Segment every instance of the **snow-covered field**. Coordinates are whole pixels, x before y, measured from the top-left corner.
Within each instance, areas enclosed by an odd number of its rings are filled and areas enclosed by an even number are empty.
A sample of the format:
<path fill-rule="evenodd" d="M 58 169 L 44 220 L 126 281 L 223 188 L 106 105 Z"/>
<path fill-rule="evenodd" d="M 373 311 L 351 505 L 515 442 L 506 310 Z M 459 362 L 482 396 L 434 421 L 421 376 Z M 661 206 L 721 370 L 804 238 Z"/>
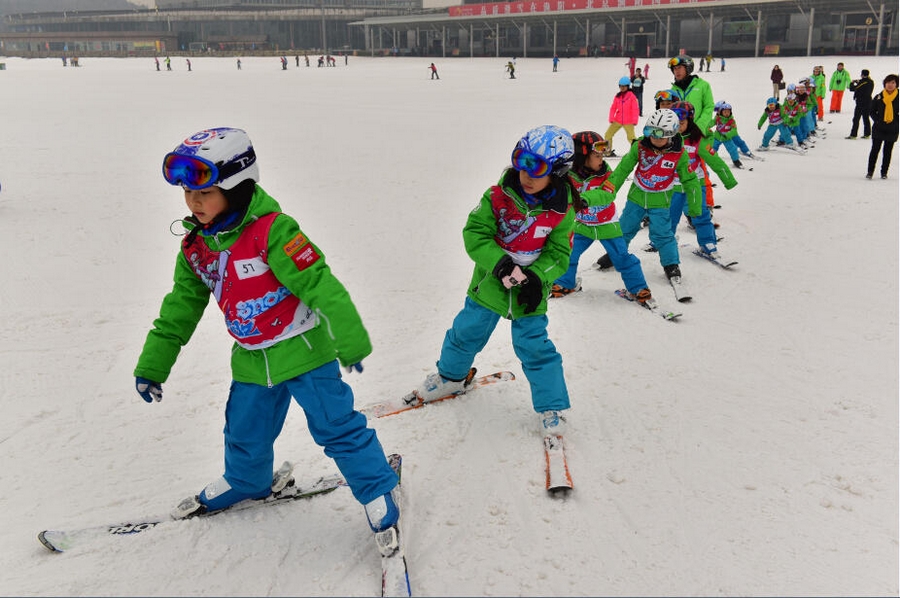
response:
<path fill-rule="evenodd" d="M 350 377 L 360 405 L 410 390 L 433 368 L 444 332 L 462 305 L 471 267 L 459 233 L 469 211 L 503 168 L 518 137 L 540 123 L 605 132 L 610 102 L 625 59 L 570 59 L 554 74 L 549 59 L 519 59 L 516 80 L 507 80 L 502 59 L 436 60 L 441 80 L 430 81 L 427 59 L 353 58 L 335 68 L 281 68 L 277 58 L 245 58 L 240 72 L 232 59 L 195 58 L 192 72 L 176 57 L 173 72 L 157 72 L 149 59 L 81 59 L 81 68 L 63 68 L 60 61 L 7 58 L 0 80 L 0 250 L 4 261 L 0 300 L 6 328 L 0 343 L 0 594 L 37 596 L 292 595 L 369 596 L 379 593 L 379 563 L 362 510 L 346 489 L 311 501 L 161 526 L 147 535 L 108 539 L 62 554 L 49 554 L 34 538 L 38 531 L 107 523 L 162 513 L 221 473 L 223 410 L 229 382 L 229 338 L 213 305 L 176 366 L 160 404 L 147 405 L 134 393 L 132 368 L 170 281 L 178 244 L 168 225 L 186 213 L 181 194 L 160 177 L 161 158 L 191 132 L 216 125 L 246 128 L 259 154 L 263 184 L 321 248 L 361 311 L 376 347 L 362 374 Z M 869 142 L 846 140 L 854 103 L 848 93 L 841 114 L 827 115 L 827 135 L 805 157 L 776 149 L 737 173 L 739 187 L 715 190 L 721 250 L 741 263 L 727 273 L 683 250 L 681 270 L 695 297 L 677 323 L 667 323 L 616 297 L 619 275 L 590 268 L 602 250 L 597 244 L 581 260 L 584 291 L 550 305 L 551 336 L 562 353 L 572 401 L 568 446 L 576 490 L 565 502 L 545 496 L 540 437 L 524 377 L 439 406 L 371 422 L 387 451 L 404 454 L 408 556 L 413 593 L 424 596 L 651 595 L 898 595 L 898 169 L 896 153 L 889 180 L 864 180 Z M 717 98 L 732 102 L 742 136 L 755 148 L 762 135 L 754 127 L 771 92 L 768 73 L 777 61 L 790 81 L 843 60 L 854 77 L 868 67 L 877 83 L 898 68 L 897 56 L 729 59 L 726 72 L 705 73 Z M 296 405 L 275 450 L 305 479 L 337 470 L 310 439 Z M 502 322 L 475 364 L 481 372 L 520 368 L 511 348 L 508 323 Z M 656 255 L 640 251 L 646 232 L 632 243 L 657 297 L 674 306 Z M 651 60 L 646 99 L 672 82 L 664 60 Z M 624 131 L 614 145 L 625 150 Z"/>

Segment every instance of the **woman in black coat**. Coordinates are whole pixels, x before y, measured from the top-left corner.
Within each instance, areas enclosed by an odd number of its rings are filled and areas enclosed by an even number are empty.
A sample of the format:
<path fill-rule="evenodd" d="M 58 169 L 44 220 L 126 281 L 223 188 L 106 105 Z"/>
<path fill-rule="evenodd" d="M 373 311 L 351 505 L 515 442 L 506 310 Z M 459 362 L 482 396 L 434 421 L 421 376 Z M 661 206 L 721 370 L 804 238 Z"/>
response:
<path fill-rule="evenodd" d="M 783 73 L 778 65 L 775 65 L 772 70 L 770 78 L 772 82 L 773 86 L 773 95 L 776 99 L 780 99 L 780 91 L 783 87 L 782 86 L 784 79 Z"/>
<path fill-rule="evenodd" d="M 889 74 L 883 81 L 884 89 L 872 99 L 871 111 L 872 123 L 872 147 L 870 151 L 866 178 L 871 179 L 874 173 L 879 153 L 882 152 L 881 173 L 881 178 L 886 179 L 891 160 L 893 146 L 898 138 L 898 122 L 900 122 L 900 112 L 898 112 L 898 85 L 900 78 L 897 74 Z"/>

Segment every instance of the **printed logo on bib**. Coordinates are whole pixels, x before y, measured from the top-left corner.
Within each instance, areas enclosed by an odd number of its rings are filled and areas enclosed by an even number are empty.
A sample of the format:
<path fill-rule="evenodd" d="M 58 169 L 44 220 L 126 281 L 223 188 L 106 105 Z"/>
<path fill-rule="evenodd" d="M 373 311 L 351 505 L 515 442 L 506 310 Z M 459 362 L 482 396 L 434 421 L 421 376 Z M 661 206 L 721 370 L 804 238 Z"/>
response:
<path fill-rule="evenodd" d="M 535 226 L 534 238 L 544 238 L 548 236 L 552 232 L 553 228 L 545 226 Z"/>
<path fill-rule="evenodd" d="M 249 259 L 237 260 L 234 263 L 234 267 L 237 277 L 241 280 L 260 276 L 271 269 L 261 256 Z"/>

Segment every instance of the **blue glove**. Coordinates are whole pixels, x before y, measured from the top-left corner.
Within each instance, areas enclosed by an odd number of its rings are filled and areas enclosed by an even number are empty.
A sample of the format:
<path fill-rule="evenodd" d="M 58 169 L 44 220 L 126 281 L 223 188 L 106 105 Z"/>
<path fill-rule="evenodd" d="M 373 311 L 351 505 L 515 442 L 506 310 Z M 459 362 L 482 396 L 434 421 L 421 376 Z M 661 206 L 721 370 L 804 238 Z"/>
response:
<path fill-rule="evenodd" d="M 347 373 L 349 374 L 353 372 L 354 370 L 359 373 L 363 373 L 363 367 L 361 362 L 360 362 L 353 364 L 345 368 Z"/>
<path fill-rule="evenodd" d="M 138 393 L 145 402 L 150 403 L 154 401 L 158 402 L 162 400 L 162 389 L 161 384 L 142 377 L 136 377 L 136 389 Z"/>

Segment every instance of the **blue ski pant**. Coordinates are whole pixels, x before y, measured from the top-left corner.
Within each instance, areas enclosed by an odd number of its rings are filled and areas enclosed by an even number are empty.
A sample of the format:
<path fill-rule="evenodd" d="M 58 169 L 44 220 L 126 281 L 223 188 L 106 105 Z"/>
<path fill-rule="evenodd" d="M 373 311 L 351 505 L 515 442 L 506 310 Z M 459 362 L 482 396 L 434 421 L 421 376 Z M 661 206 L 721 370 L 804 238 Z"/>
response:
<path fill-rule="evenodd" d="M 233 381 L 225 411 L 225 479 L 237 493 L 256 494 L 272 486 L 274 443 L 281 432 L 292 398 L 302 407 L 311 437 L 337 465 L 356 499 L 363 505 L 390 491 L 397 485 L 397 475 L 390 467 L 374 430 L 367 427 L 367 417 L 354 410 L 352 389 L 342 380 L 338 361 L 334 361 L 272 387 Z"/>
<path fill-rule="evenodd" d="M 646 215 L 649 219 L 649 240 L 658 251 L 660 263 L 663 267 L 680 263 L 678 248 L 671 222 L 670 208 L 644 208 L 632 201 L 627 201 L 620 217 L 620 223 L 623 233 L 623 238 L 627 246 L 640 229 L 641 222 Z"/>
<path fill-rule="evenodd" d="M 791 145 L 793 144 L 791 131 L 785 124 L 775 125 L 770 124 L 764 133 L 761 145 L 764 147 L 768 147 L 769 143 L 777 132 L 779 133 L 780 139 L 784 141 L 786 145 Z"/>
<path fill-rule="evenodd" d="M 716 234 L 709 207 L 706 201 L 706 188 L 704 184 L 701 188 L 701 215 L 690 219 L 695 229 L 697 240 L 701 249 L 707 252 L 715 251 L 717 247 Z M 671 226 L 673 235 L 676 230 L 682 214 L 688 215 L 687 199 L 685 192 L 674 192 L 670 206 Z"/>
<path fill-rule="evenodd" d="M 548 317 L 543 315 L 525 316 L 511 320 L 511 332 L 513 348 L 522 365 L 523 371 L 530 385 L 533 407 L 536 412 L 568 409 L 570 405 L 562 364 L 562 358 L 547 333 Z M 500 315 L 478 304 L 470 298 L 466 297 L 463 309 L 458 313 L 444 339 L 437 367 L 439 374 L 447 379 L 459 380 L 465 377 L 474 362 L 475 357 L 486 345 L 500 319 Z"/>
<path fill-rule="evenodd" d="M 737 135 L 727 141 L 715 140 L 713 143 L 713 150 L 717 151 L 720 146 L 724 146 L 733 162 L 740 161 L 739 151 L 745 154 L 745 155 L 751 153 L 749 148 L 742 138 Z"/>
<path fill-rule="evenodd" d="M 629 252 L 623 237 L 618 237 L 599 240 L 609 256 L 614 267 L 619 273 L 628 291 L 635 294 L 647 286 L 639 258 Z M 567 272 L 554 282 L 565 288 L 575 288 L 577 267 L 582 254 L 594 243 L 594 239 L 575 233 L 573 240 L 573 247 Z"/>

